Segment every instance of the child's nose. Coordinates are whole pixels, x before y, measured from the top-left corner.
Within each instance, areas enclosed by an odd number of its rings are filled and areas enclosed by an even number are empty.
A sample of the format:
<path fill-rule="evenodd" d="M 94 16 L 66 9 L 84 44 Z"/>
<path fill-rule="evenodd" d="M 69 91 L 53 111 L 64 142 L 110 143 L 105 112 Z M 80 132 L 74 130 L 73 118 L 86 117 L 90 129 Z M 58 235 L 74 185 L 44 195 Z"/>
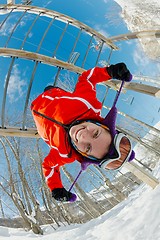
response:
<path fill-rule="evenodd" d="M 80 140 L 82 143 L 86 143 L 87 141 L 87 143 L 91 141 L 92 137 L 92 131 L 91 131 L 85 130 L 87 131 L 83 131 L 81 135 Z"/>

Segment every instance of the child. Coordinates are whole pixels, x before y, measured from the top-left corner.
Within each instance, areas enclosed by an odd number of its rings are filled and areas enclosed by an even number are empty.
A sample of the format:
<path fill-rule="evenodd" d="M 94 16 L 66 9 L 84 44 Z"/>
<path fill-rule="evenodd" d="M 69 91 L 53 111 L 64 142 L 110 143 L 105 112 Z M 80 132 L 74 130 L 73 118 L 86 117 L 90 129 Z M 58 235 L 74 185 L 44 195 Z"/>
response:
<path fill-rule="evenodd" d="M 42 139 L 50 146 L 51 150 L 44 160 L 42 166 L 44 175 L 48 186 L 52 193 L 52 197 L 60 201 L 68 201 L 72 202 L 76 200 L 76 195 L 66 190 L 63 186 L 60 175 L 60 167 L 67 163 L 71 163 L 77 160 L 82 163 L 85 158 L 97 160 L 100 164 L 104 162 L 104 158 L 109 151 L 113 139 L 109 129 L 105 124 L 102 124 L 104 119 L 100 116 L 102 105 L 96 98 L 96 91 L 95 87 L 97 83 L 105 81 L 114 78 L 121 80 L 130 81 L 131 79 L 131 74 L 124 63 L 119 63 L 104 68 L 96 67 L 87 71 L 83 72 L 79 78 L 73 93 L 71 93 L 56 87 L 48 86 L 43 93 L 38 96 L 31 104 L 31 109 L 38 132 Z M 111 168 L 115 163 L 111 161 Z M 120 138 L 118 142 L 123 141 Z"/>

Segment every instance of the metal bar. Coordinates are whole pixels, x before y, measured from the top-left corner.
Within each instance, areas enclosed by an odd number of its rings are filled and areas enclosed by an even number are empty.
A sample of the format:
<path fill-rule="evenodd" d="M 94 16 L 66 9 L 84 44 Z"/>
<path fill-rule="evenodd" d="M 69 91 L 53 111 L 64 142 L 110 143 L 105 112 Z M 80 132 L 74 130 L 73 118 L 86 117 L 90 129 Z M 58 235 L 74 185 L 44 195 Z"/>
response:
<path fill-rule="evenodd" d="M 6 48 L 8 44 L 8 43 L 10 40 L 14 32 L 21 20 L 26 13 L 28 11 L 26 10 L 21 16 L 17 22 L 16 23 L 10 34 L 10 35 L 5 45 Z"/>
<path fill-rule="evenodd" d="M 146 169 L 150 171 L 152 173 L 153 170 L 149 167 L 148 168 L 147 164 L 145 164 L 141 161 L 136 158 L 135 157 L 135 161 L 139 163 L 141 165 Z"/>
<path fill-rule="evenodd" d="M 53 85 L 54 86 L 56 86 L 57 81 L 61 70 L 62 68 L 59 67 L 56 75 L 55 78 Z"/>
<path fill-rule="evenodd" d="M 156 97 L 156 98 L 160 98 L 160 88 L 148 85 L 137 83 L 131 82 L 129 83 L 125 83 L 123 87 L 125 89 L 131 90 L 134 91 L 145 94 Z M 119 87 L 121 83 L 122 82 L 117 80 L 113 80 L 111 81 L 107 81 L 102 83 L 116 90 L 120 88 Z"/>
<path fill-rule="evenodd" d="M 73 47 L 70 54 L 68 61 L 68 63 L 76 47 L 78 41 L 82 32 L 82 29 L 80 29 L 80 30 L 77 37 Z"/>
<path fill-rule="evenodd" d="M 36 62 L 33 69 L 32 74 L 28 88 L 26 99 L 24 109 L 23 115 L 22 130 L 25 130 L 25 126 L 26 120 L 27 110 L 29 99 L 30 94 L 32 85 L 36 71 L 38 64 L 37 60 Z"/>
<path fill-rule="evenodd" d="M 54 57 L 55 56 L 59 46 L 61 42 L 66 31 L 69 24 L 69 22 L 68 22 L 65 27 L 62 33 L 60 38 L 59 39 L 58 43 L 55 50 L 54 51 L 52 57 Z"/>
<path fill-rule="evenodd" d="M 38 49 L 37 47 L 36 53 L 39 52 L 39 51 L 46 36 L 51 26 L 55 19 L 55 16 L 51 21 L 46 30 L 45 33 L 44 33 L 40 43 L 39 44 Z"/>
<path fill-rule="evenodd" d="M 137 177 L 145 183 L 150 186 L 154 189 L 156 187 L 160 184 L 158 180 L 159 179 L 157 179 L 149 173 L 147 172 L 142 168 L 133 162 L 129 163 L 127 163 L 123 166 L 125 167 Z"/>
<path fill-rule="evenodd" d="M 95 65 L 97 65 L 100 57 L 100 53 L 101 54 L 104 43 L 103 41 L 102 43 L 99 51 Z"/>
<path fill-rule="evenodd" d="M 7 4 L 15 4 L 15 0 L 7 0 Z"/>
<path fill-rule="evenodd" d="M 133 75 L 133 80 L 137 80 L 145 82 L 153 83 L 157 85 L 160 85 L 160 77 L 154 78 L 149 76 L 137 75 Z"/>
<path fill-rule="evenodd" d="M 137 142 L 148 149 L 149 150 L 159 155 L 160 157 L 160 150 L 157 148 L 148 144 L 146 140 L 145 142 L 145 139 L 143 139 L 138 135 L 126 129 L 122 128 L 118 126 L 117 125 L 117 130 L 118 130 L 128 135 L 133 141 Z"/>
<path fill-rule="evenodd" d="M 110 51 L 110 55 L 109 53 L 107 64 L 110 64 L 111 54 L 112 56 L 113 49 L 111 47 Z"/>
<path fill-rule="evenodd" d="M 7 20 L 13 11 L 15 9 L 12 9 L 3 21 L 0 26 L 0 30 L 4 24 Z"/>
<path fill-rule="evenodd" d="M 80 55 L 80 53 L 78 52 L 74 52 L 71 56 L 68 62 L 74 64 L 75 64 L 78 59 Z"/>
<path fill-rule="evenodd" d="M 133 117 L 132 117 L 129 115 L 123 112 L 118 111 L 118 115 L 119 114 L 124 117 L 131 120 L 132 121 L 137 123 L 138 124 L 143 126 L 147 128 L 151 131 L 151 130 L 155 132 L 160 135 L 160 130 L 152 126 L 137 119 Z M 103 108 L 104 108 L 108 110 L 112 109 L 111 108 L 104 105 L 103 104 Z"/>
<path fill-rule="evenodd" d="M 26 121 L 27 111 L 29 100 L 31 90 L 34 78 L 38 64 L 37 60 L 34 67 L 28 88 L 26 99 L 24 108 L 23 117 L 22 129 L 24 130 L 25 129 L 25 125 Z M 55 19 L 55 16 L 51 21 L 46 30 L 37 49 L 36 52 L 39 52 L 40 49 L 45 38 L 45 37 L 49 30 L 52 24 Z"/>
<path fill-rule="evenodd" d="M 108 38 L 112 41 L 128 40 L 138 38 L 142 38 L 151 37 L 152 35 L 152 38 L 154 34 L 156 38 L 160 38 L 160 31 L 159 29 L 155 30 L 151 29 L 153 30 L 149 30 L 136 32 L 124 34 L 119 35 Z"/>
<path fill-rule="evenodd" d="M 42 13 L 46 16 L 52 19 L 53 15 L 58 17 L 60 21 L 69 22 L 74 26 L 78 28 L 83 28 L 86 32 L 88 34 L 93 34 L 103 41 L 110 47 L 111 47 L 116 50 L 118 50 L 118 48 L 112 41 L 88 26 L 77 20 L 68 16 L 52 10 L 38 7 L 36 6 L 29 6 L 21 5 L 15 4 L 17 5 L 0 5 L 4 8 L 11 9 L 16 8 L 16 11 L 24 11 L 26 10 L 32 13 L 37 14 Z"/>
<path fill-rule="evenodd" d="M 77 72 L 75 73 L 81 74 L 86 70 L 84 69 L 69 63 L 59 60 L 55 58 L 50 57 L 42 55 L 42 54 L 35 53 L 27 51 L 14 49 L 10 48 L 9 49 L 5 48 L 0 48 L 0 56 L 12 56 L 16 57 L 21 58 L 38 61 L 48 65 L 60 67 L 66 69 L 67 69 L 72 72 Z"/>
<path fill-rule="evenodd" d="M 41 12 L 39 15 L 37 15 L 29 29 L 27 33 L 28 34 L 26 34 L 21 46 L 20 45 L 20 49 L 22 49 L 25 43 L 27 38 L 33 27 L 37 21 L 40 16 Z"/>
<path fill-rule="evenodd" d="M 102 106 L 104 107 L 106 106 L 103 106 L 107 96 L 109 89 L 110 88 L 106 86 L 106 91 L 104 97 L 102 101 Z"/>
<path fill-rule="evenodd" d="M 39 134 L 38 133 L 36 128 L 28 128 L 24 130 L 21 129 L 17 127 L 12 127 L 8 126 L 4 128 L 5 129 L 0 128 L 0 136 L 4 136 L 7 137 L 5 136 L 20 137 L 35 138 L 40 138 Z"/>
<path fill-rule="evenodd" d="M 83 60 L 82 65 L 82 69 L 84 66 L 85 62 L 88 55 L 89 50 L 91 45 L 92 40 L 94 36 L 95 35 L 92 35 L 89 42 L 88 47 L 86 51 L 86 53 Z"/>
<path fill-rule="evenodd" d="M 5 81 L 5 85 L 3 95 L 2 105 L 1 116 L 1 126 L 2 128 L 6 127 L 4 126 L 5 116 L 5 109 L 6 101 L 7 91 L 9 83 L 9 81 L 12 69 L 14 64 L 15 58 L 16 57 L 13 57 L 8 71 L 7 77 Z"/>

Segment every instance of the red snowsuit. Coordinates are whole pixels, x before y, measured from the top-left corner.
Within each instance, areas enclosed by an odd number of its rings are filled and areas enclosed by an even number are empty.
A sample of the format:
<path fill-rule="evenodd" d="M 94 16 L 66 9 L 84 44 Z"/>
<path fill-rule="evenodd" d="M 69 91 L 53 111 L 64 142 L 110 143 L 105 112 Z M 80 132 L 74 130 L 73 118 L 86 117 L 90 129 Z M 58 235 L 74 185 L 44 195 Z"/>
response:
<path fill-rule="evenodd" d="M 63 186 L 61 180 L 59 167 L 67 163 L 70 163 L 76 160 L 83 161 L 83 157 L 72 148 L 69 143 L 67 139 L 67 135 L 66 131 L 62 126 L 47 119 L 33 111 L 37 111 L 42 114 L 56 120 L 62 124 L 70 124 L 77 120 L 90 119 L 100 121 L 102 121 L 102 117 L 100 115 L 102 104 L 97 100 L 95 87 L 96 83 L 105 81 L 111 79 L 111 78 L 107 72 L 106 68 L 95 67 L 95 68 L 89 70 L 82 73 L 78 80 L 78 82 L 73 93 L 67 92 L 59 88 L 53 88 L 46 91 L 41 94 L 32 102 L 31 107 L 32 112 L 37 128 L 39 134 L 42 138 L 51 148 L 49 153 L 44 160 L 42 165 L 43 171 L 48 187 L 52 190 L 56 188 L 62 188 Z M 67 155 L 71 152 L 71 156 Z"/>

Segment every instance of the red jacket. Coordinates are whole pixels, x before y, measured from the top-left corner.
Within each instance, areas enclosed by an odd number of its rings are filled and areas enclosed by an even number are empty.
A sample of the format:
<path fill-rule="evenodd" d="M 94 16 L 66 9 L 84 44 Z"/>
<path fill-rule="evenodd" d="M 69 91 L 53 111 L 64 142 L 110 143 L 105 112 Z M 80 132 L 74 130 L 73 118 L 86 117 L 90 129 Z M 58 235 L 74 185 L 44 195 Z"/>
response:
<path fill-rule="evenodd" d="M 102 104 L 97 100 L 95 87 L 96 83 L 105 81 L 111 79 L 105 68 L 96 67 L 82 73 L 78 80 L 76 87 L 73 93 L 67 92 L 59 88 L 53 88 L 42 93 L 32 102 L 31 106 L 32 112 L 37 128 L 38 132 L 41 137 L 51 148 L 51 149 L 48 155 L 44 160 L 42 166 L 44 175 L 49 188 L 52 190 L 56 188 L 61 188 L 63 187 L 60 176 L 60 166 L 61 166 L 67 163 L 70 163 L 76 160 L 81 161 L 83 160 L 82 156 L 75 151 L 70 145 L 67 139 L 67 135 L 66 131 L 63 126 L 53 122 L 40 115 L 35 113 L 34 111 L 38 111 L 38 112 L 63 124 L 70 124 L 76 120 L 89 119 L 100 121 L 102 121 L 102 117 L 100 115 Z M 70 157 L 67 155 L 71 153 Z"/>

